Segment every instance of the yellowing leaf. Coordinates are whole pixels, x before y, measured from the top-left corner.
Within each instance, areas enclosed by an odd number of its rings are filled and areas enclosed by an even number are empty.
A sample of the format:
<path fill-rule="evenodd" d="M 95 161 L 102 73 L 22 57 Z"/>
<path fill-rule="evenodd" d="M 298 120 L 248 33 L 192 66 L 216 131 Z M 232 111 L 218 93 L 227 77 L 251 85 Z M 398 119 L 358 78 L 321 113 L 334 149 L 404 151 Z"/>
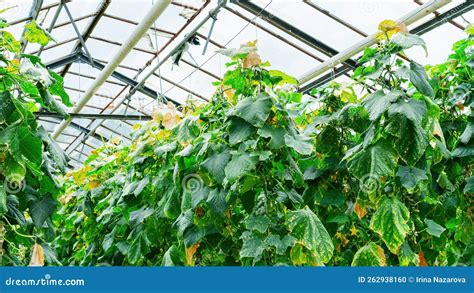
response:
<path fill-rule="evenodd" d="M 15 60 L 11 60 L 11 64 L 6 67 L 8 73 L 13 74 L 18 74 L 19 72 L 20 61 L 17 59 L 13 59 Z"/>
<path fill-rule="evenodd" d="M 316 254 L 309 250 L 303 245 L 299 243 L 297 243 L 291 248 L 290 253 L 290 258 L 294 266 L 295 265 L 304 265 L 306 264 L 312 266 L 322 266 L 324 265 L 321 261 Z"/>
<path fill-rule="evenodd" d="M 397 24 L 398 31 L 403 33 L 407 33 L 409 32 L 407 26 L 403 23 L 399 23 L 401 24 Z"/>
<path fill-rule="evenodd" d="M 44 255 L 42 246 L 36 243 L 35 243 L 33 247 L 32 255 L 29 266 L 44 266 Z"/>
<path fill-rule="evenodd" d="M 380 40 L 386 39 L 387 37 L 389 38 L 395 34 L 395 33 L 402 32 L 408 32 L 406 25 L 402 23 L 399 24 L 392 20 L 384 20 L 379 24 L 378 28 L 380 32 L 376 36 L 377 39 Z"/>
<path fill-rule="evenodd" d="M 157 122 L 162 124 L 165 129 L 169 129 L 173 128 L 178 124 L 181 119 L 179 115 L 175 105 L 173 103 L 169 102 L 165 105 L 161 104 L 157 106 L 153 109 L 152 114 L 153 120 Z"/>
<path fill-rule="evenodd" d="M 72 177 L 74 181 L 77 185 L 81 185 L 84 184 L 84 183 L 87 178 L 86 174 L 92 169 L 90 166 L 85 166 L 85 167 L 79 170 L 72 172 L 69 173 L 65 176 Z"/>
<path fill-rule="evenodd" d="M 359 219 L 362 219 L 367 213 L 365 206 L 361 206 L 361 205 L 357 199 L 356 202 L 354 206 L 354 211 L 357 215 Z"/>
<path fill-rule="evenodd" d="M 115 145 L 119 145 L 121 143 L 121 139 L 117 137 L 112 139 L 111 138 L 110 142 Z"/>
<path fill-rule="evenodd" d="M 380 258 L 382 264 L 380 265 L 385 266 L 386 266 L 386 260 L 385 253 L 382 247 L 378 246 L 377 247 L 377 253 Z"/>
<path fill-rule="evenodd" d="M 355 254 L 353 260 L 351 264 L 353 266 L 386 266 L 386 259 L 384 251 L 380 246 L 372 242 L 364 246 L 359 249 Z"/>
<path fill-rule="evenodd" d="M 385 198 L 381 203 L 374 215 L 372 217 L 369 228 L 379 234 L 386 245 L 392 253 L 396 254 L 400 246 L 405 240 L 405 238 L 411 227 L 407 223 L 410 217 L 409 209 L 401 202 L 397 199 L 393 198 Z"/>
<path fill-rule="evenodd" d="M 258 40 L 253 40 L 255 41 L 250 41 L 242 45 L 241 47 L 245 46 L 246 47 L 256 47 L 257 45 Z"/>
<path fill-rule="evenodd" d="M 24 37 L 27 41 L 31 43 L 36 43 L 45 46 L 49 43 L 50 39 L 54 41 L 50 34 L 45 30 L 39 26 L 37 24 L 35 21 L 31 21 L 30 23 L 25 26 L 25 30 Z"/>
<path fill-rule="evenodd" d="M 21 48 L 21 43 L 17 40 L 15 38 L 10 32 L 6 31 L 2 31 L 0 37 L 0 46 L 5 46 L 5 48 L 9 51 L 13 53 L 19 53 Z"/>
<path fill-rule="evenodd" d="M 141 124 L 136 124 L 131 127 L 135 130 L 137 130 L 141 128 Z"/>
<path fill-rule="evenodd" d="M 418 254 L 419 260 L 419 266 L 428 266 L 428 265 L 424 256 L 424 254 L 421 250 Z"/>
<path fill-rule="evenodd" d="M 165 130 L 160 130 L 156 135 L 156 139 L 159 140 L 165 139 L 165 138 L 169 137 L 171 133 L 169 132 L 171 131 Z"/>
<path fill-rule="evenodd" d="M 387 32 L 396 28 L 397 24 L 395 21 L 391 20 L 383 20 L 383 21 L 379 23 L 378 27 L 378 31 L 379 30 L 386 33 Z"/>
<path fill-rule="evenodd" d="M 194 257 L 193 257 L 200 245 L 201 244 L 197 243 L 192 246 L 188 248 L 186 248 L 186 264 L 189 266 L 194 266 L 195 262 Z"/>
<path fill-rule="evenodd" d="M 232 103 L 235 103 L 236 102 L 234 97 L 235 93 L 235 90 L 231 89 L 227 89 L 223 91 L 224 95 L 226 96 L 228 101 Z"/>
<path fill-rule="evenodd" d="M 243 67 L 245 68 L 249 68 L 257 66 L 261 64 L 261 60 L 259 55 L 255 52 L 251 52 L 244 58 L 243 63 Z"/>
<path fill-rule="evenodd" d="M 100 181 L 92 181 L 88 183 L 88 188 L 91 189 L 91 190 L 96 188 L 100 186 L 101 185 Z"/>
<path fill-rule="evenodd" d="M 342 101 L 348 103 L 355 103 L 357 99 L 357 98 L 354 92 L 351 88 L 345 87 L 346 88 L 339 89 L 334 92 L 335 96 L 339 97 L 341 100 Z"/>
<path fill-rule="evenodd" d="M 59 202 L 63 205 L 65 205 L 73 198 L 72 194 L 69 193 L 59 198 Z"/>
<path fill-rule="evenodd" d="M 163 117 L 162 124 L 165 129 L 171 129 L 173 128 L 179 123 L 180 119 L 179 115 L 175 114 L 176 115 L 168 114 Z"/>
<path fill-rule="evenodd" d="M 467 34 L 471 36 L 474 35 L 474 25 L 471 23 L 470 25 L 469 23 L 465 30 Z"/>

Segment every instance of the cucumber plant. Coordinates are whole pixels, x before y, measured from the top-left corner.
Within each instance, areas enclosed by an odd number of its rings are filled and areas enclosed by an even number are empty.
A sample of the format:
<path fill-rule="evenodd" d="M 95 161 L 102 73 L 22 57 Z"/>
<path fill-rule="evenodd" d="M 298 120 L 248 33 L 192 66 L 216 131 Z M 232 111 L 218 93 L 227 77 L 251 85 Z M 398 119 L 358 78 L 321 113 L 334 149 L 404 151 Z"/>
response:
<path fill-rule="evenodd" d="M 31 263 L 35 265 L 43 264 L 45 256 L 48 261 L 53 262 L 54 256 L 51 247 L 47 245 L 54 236 L 52 223 L 50 217 L 56 209 L 58 196 L 61 190 L 61 184 L 56 177 L 64 172 L 68 160 L 62 150 L 50 137 L 46 130 L 38 125 L 34 112 L 44 109 L 61 114 L 66 117 L 66 113 L 61 104 L 72 106 L 68 96 L 64 90 L 62 77 L 48 70 L 37 56 L 23 54 L 21 42 L 8 31 L 8 22 L 0 17 L 0 188 L 0 265 L 26 265 L 30 260 L 30 252 L 37 256 Z M 25 26 L 24 41 L 45 45 L 51 40 L 51 36 L 33 21 Z"/>
<path fill-rule="evenodd" d="M 472 210 L 474 146 L 472 136 L 472 94 L 473 36 L 469 30 L 467 38 L 456 43 L 447 62 L 426 70 L 403 52 L 414 46 L 426 47 L 424 41 L 391 21 L 380 26 L 380 41 L 376 47 L 367 48 L 359 61 L 362 65 L 354 71 L 352 84 L 333 83 L 312 91 L 312 98 L 297 93 L 297 81 L 280 71 L 268 69 L 269 63 L 260 61 L 254 42 L 224 52 L 232 58 L 222 81 L 215 82 L 216 92 L 208 104 L 200 105 L 190 102 L 178 110 L 171 105 L 163 106 L 154 113 L 154 121 L 136 126 L 131 146 L 122 146 L 117 139 L 92 152 L 82 169 L 71 172 L 60 210 L 53 222 L 59 233 L 53 244 L 63 264 L 80 265 L 310 265 L 472 265 L 473 250 Z"/>

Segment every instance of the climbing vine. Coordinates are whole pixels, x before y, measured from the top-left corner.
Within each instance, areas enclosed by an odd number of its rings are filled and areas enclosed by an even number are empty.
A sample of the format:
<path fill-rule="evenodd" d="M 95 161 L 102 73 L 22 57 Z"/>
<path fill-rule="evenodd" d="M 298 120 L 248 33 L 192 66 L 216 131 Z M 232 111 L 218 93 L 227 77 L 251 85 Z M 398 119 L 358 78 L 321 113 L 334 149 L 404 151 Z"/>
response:
<path fill-rule="evenodd" d="M 270 63 L 261 61 L 254 43 L 248 43 L 237 49 L 224 51 L 231 58 L 223 80 L 215 83 L 216 91 L 210 102 L 202 105 L 189 102 L 180 110 L 168 105 L 155 109 L 153 121 L 136 126 L 131 146 L 122 146 L 119 140 L 113 140 L 93 152 L 82 169 L 70 173 L 60 211 L 52 220 L 57 232 L 54 247 L 62 263 L 69 265 L 299 265 L 472 265 L 472 197 L 474 190 L 473 164 L 474 158 L 473 124 L 472 69 L 474 63 L 472 28 L 468 29 L 468 36 L 455 44 L 447 62 L 426 70 L 403 52 L 414 46 L 427 47 L 421 38 L 407 33 L 405 27 L 386 21 L 381 24 L 378 45 L 365 50 L 350 84 L 335 83 L 313 90 L 310 98 L 297 93 L 297 80 L 280 71 L 268 69 Z"/>
<path fill-rule="evenodd" d="M 44 257 L 51 264 L 57 263 L 52 248 L 48 245 L 54 237 L 54 230 L 50 217 L 55 210 L 61 186 L 57 176 L 63 173 L 67 164 L 67 158 L 60 147 L 51 139 L 48 133 L 43 127 L 39 126 L 33 113 L 41 108 L 67 116 L 61 104 L 72 106 L 68 96 L 64 90 L 62 78 L 53 72 L 46 69 L 38 57 L 22 53 L 22 43 L 9 32 L 6 20 L 0 18 L 0 183 L 0 265 L 44 265 Z M 23 41 L 45 45 L 52 40 L 48 33 L 33 21 L 26 25 Z"/>

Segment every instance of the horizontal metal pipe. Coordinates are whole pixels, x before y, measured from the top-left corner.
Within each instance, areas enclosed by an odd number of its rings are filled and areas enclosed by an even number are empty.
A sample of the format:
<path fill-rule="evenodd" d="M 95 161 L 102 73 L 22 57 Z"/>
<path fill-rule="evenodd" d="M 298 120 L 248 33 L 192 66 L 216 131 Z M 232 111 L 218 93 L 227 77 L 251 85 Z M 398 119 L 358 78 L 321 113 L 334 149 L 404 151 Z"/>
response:
<path fill-rule="evenodd" d="M 303 75 L 299 79 L 300 85 L 310 81 L 330 69 L 349 60 L 350 58 L 364 50 L 364 49 L 373 45 L 377 42 L 377 33 L 374 33 L 337 54 Z M 432 0 L 417 8 L 404 16 L 397 21 L 397 23 L 402 23 L 407 26 L 419 20 L 451 2 L 453 0 Z"/>
<path fill-rule="evenodd" d="M 111 75 L 122 61 L 123 61 L 130 52 L 141 39 L 156 20 L 163 12 L 167 8 L 171 1 L 169 0 L 162 0 L 155 3 L 155 4 L 141 22 L 132 33 L 128 39 L 115 55 L 97 78 L 72 110 L 72 113 L 79 113 L 81 110 L 93 96 L 96 91 L 100 88 Z M 71 119 L 64 120 L 60 125 L 59 124 L 52 135 L 53 138 L 57 138 L 71 122 Z"/>
<path fill-rule="evenodd" d="M 74 113 L 69 114 L 71 119 L 91 119 L 114 120 L 122 120 L 120 121 L 128 120 L 133 121 L 131 120 L 147 121 L 152 120 L 152 116 L 138 115 L 130 115 L 108 114 L 94 114 Z M 62 117 L 59 113 L 43 112 L 36 112 L 33 114 L 37 117 L 47 117 L 60 118 Z"/>

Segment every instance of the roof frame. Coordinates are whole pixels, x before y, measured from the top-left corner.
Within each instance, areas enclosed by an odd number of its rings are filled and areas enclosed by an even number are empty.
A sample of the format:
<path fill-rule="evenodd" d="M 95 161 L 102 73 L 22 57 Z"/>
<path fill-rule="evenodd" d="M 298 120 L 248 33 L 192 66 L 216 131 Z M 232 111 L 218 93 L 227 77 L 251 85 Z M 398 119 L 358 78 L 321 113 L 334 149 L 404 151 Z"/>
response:
<path fill-rule="evenodd" d="M 336 55 L 340 52 L 335 49 L 305 32 L 292 25 L 284 20 L 272 14 L 268 11 L 250 1 L 246 0 L 231 0 L 231 2 L 257 16 L 258 15 L 262 16 L 262 19 L 281 30 L 289 34 L 300 41 L 306 44 L 324 54 L 330 57 Z M 352 68 L 356 68 L 356 61 L 349 59 L 344 62 L 345 65 Z"/>
<path fill-rule="evenodd" d="M 32 16 L 30 14 L 29 16 L 21 19 L 15 20 L 11 22 L 9 22 L 9 25 L 12 26 L 28 21 L 32 20 Z M 59 6 L 61 1 L 57 2 L 59 3 L 54 3 L 40 8 L 40 11 L 48 10 L 55 7 Z M 73 0 L 61 0 L 64 2 L 68 3 L 72 1 Z"/>
<path fill-rule="evenodd" d="M 29 15 L 29 18 L 33 21 L 35 21 L 37 19 L 40 12 L 43 4 L 43 0 L 33 0 L 33 1 Z M 28 41 L 24 38 L 27 31 L 26 28 L 24 28 L 22 33 L 21 42 L 21 53 L 24 53 L 27 45 L 28 43 Z"/>
<path fill-rule="evenodd" d="M 92 63 L 87 56 L 85 56 L 83 52 L 80 50 L 73 53 L 62 58 L 56 60 L 46 65 L 48 69 L 53 69 L 58 68 L 64 66 L 69 66 L 73 63 L 78 62 L 85 63 L 96 69 L 101 70 L 105 69 L 105 65 L 98 61 L 93 58 Z M 128 86 L 133 87 L 137 87 L 138 82 L 131 78 L 130 78 L 123 74 L 116 71 L 112 72 L 112 77 L 122 82 Z M 137 92 L 138 91 L 154 99 L 158 96 L 158 93 L 154 90 L 144 85 L 137 88 Z M 177 106 L 182 106 L 179 102 L 173 100 L 167 97 L 164 97 L 168 100 L 172 102 Z"/>
<path fill-rule="evenodd" d="M 96 12 L 94 17 L 89 25 L 83 33 L 82 35 L 82 39 L 84 43 L 86 42 L 91 35 L 98 24 L 100 20 L 105 13 L 107 9 L 110 5 L 111 4 L 111 0 L 102 0 Z M 77 41 L 74 47 L 73 52 L 76 52 L 82 48 L 82 43 L 79 39 L 79 41 Z M 71 66 L 71 64 L 67 64 L 61 73 L 61 76 L 65 77 L 65 75 L 69 70 Z"/>
<path fill-rule="evenodd" d="M 173 42 L 193 21 L 207 6 L 211 2 L 207 0 L 200 9 L 195 12 L 194 14 L 178 32 L 170 38 L 170 40 L 157 52 L 155 56 L 148 61 L 143 68 L 139 69 L 135 78 L 139 76 L 140 72 L 141 74 L 145 68 L 150 66 L 155 59 L 169 46 L 173 43 Z M 121 99 L 116 107 L 118 108 L 120 105 L 129 100 L 129 96 L 130 98 L 144 83 L 145 78 L 136 86 L 131 88 L 131 92 L 127 94 L 125 98 Z M 216 13 L 220 10 L 221 6 L 225 6 L 227 0 L 219 0 L 218 6 L 211 11 L 206 21 L 210 18 Z M 166 61 L 179 46 L 178 44 L 173 51 L 163 59 L 161 59 L 156 68 L 157 68 Z M 81 144 L 77 139 L 69 146 L 74 146 L 70 149 L 74 150 Z M 103 121 L 100 121 L 98 125 L 94 126 L 91 131 L 94 132 L 101 126 Z M 201 21 L 197 27 L 194 31 L 195 31 L 203 25 L 205 21 Z M 129 87 L 127 86 L 115 97 L 118 98 L 122 92 L 123 92 Z M 156 74 L 154 69 L 148 76 L 149 77 Z M 191 34 L 184 38 L 183 42 L 193 35 Z M 93 123 L 91 121 L 90 127 Z"/>
<path fill-rule="evenodd" d="M 325 58 L 317 52 L 323 53 L 324 55 L 331 56 L 338 53 L 334 48 L 315 38 L 294 26 L 291 21 L 286 22 L 284 17 L 281 19 L 270 13 L 271 9 L 267 10 L 260 8 L 258 1 L 234 0 L 229 1 L 237 6 L 225 7 L 225 9 L 276 38 L 292 47 L 316 60 Z M 164 48 L 170 45 L 173 46 L 179 42 L 176 39 L 185 28 L 193 20 L 188 20 L 188 22 L 175 33 L 162 29 L 153 27 L 149 30 L 160 33 L 161 43 L 166 42 L 165 38 L 170 38 L 164 47 L 160 45 L 158 52 L 140 48 L 133 49 L 148 54 L 151 59 L 141 69 L 130 68 L 131 72 L 120 70 L 121 77 L 129 80 L 127 82 L 114 76 L 114 81 L 107 81 L 123 88 L 120 93 L 113 97 L 111 103 L 124 102 L 115 106 L 114 111 L 119 110 L 121 114 L 124 109 L 128 108 L 143 112 L 148 112 L 133 104 L 127 104 L 130 100 L 130 98 L 122 100 L 122 93 L 128 90 L 131 92 L 126 95 L 131 97 L 136 90 L 153 99 L 160 95 L 156 86 L 152 86 L 147 94 L 142 91 L 145 84 L 141 87 L 137 79 L 141 75 L 145 76 L 145 72 L 152 64 L 155 60 L 161 61 L 162 57 L 160 53 L 169 51 Z M 40 55 L 42 51 L 66 44 L 69 49 L 72 45 L 71 42 L 76 42 L 72 54 L 65 56 L 59 60 L 55 60 L 49 64 L 55 68 L 64 76 L 69 73 L 73 75 L 94 80 L 94 76 L 86 76 L 76 72 L 70 72 L 72 63 L 85 63 L 101 71 L 106 66 L 107 62 L 96 59 L 91 60 L 84 54 L 82 45 L 79 37 L 61 42 L 39 50 L 34 53 Z M 128 125 L 127 120 L 150 120 L 151 116 L 133 115 L 105 114 L 111 112 L 107 106 L 98 114 L 84 114 L 78 113 L 72 118 L 77 119 L 86 119 L 91 120 L 89 126 L 85 121 L 81 121 L 86 127 L 79 125 L 82 129 L 78 128 L 74 125 L 70 125 L 85 135 L 71 136 L 75 138 L 73 141 L 80 140 L 86 145 L 92 148 L 98 147 L 96 142 L 94 147 L 87 142 L 87 138 L 92 137 L 101 141 L 108 141 L 106 137 L 111 136 L 109 132 L 101 139 L 94 137 L 96 129 L 100 133 L 101 128 L 94 127 L 94 121 L 101 122 L 105 120 L 116 120 L 123 121 Z M 459 23 L 455 22 L 454 18 L 472 9 L 471 0 L 466 2 L 442 14 L 434 12 L 436 18 L 426 22 L 412 30 L 412 34 L 419 30 L 419 34 L 425 33 L 444 23 L 449 22 L 458 27 Z M 104 10 L 101 16 L 97 16 L 102 6 L 96 12 L 85 17 L 79 18 L 72 21 L 76 21 L 88 18 L 93 17 L 92 23 L 88 26 L 80 36 L 85 36 L 86 32 L 90 30 L 89 34 L 84 40 L 90 39 L 106 42 L 116 45 L 120 44 L 92 34 L 97 23 L 93 25 L 94 19 L 98 22 L 103 16 L 136 25 L 135 22 L 116 16 L 110 15 Z M 343 64 L 326 75 L 319 78 L 318 80 L 321 84 L 312 86 L 316 87 L 333 79 L 349 72 L 359 65 L 355 59 L 348 59 L 347 64 Z M 366 33 L 356 27 L 317 5 L 309 0 L 302 1 L 325 15 L 362 36 Z M 172 85 L 197 97 L 204 99 L 198 92 L 193 92 L 181 84 L 177 84 L 173 79 L 169 79 L 161 75 L 161 73 L 153 71 L 149 76 L 160 78 L 165 82 Z M 214 78 L 220 79 L 220 77 L 200 67 L 199 65 L 188 60 L 182 59 L 181 62 Z M 203 7 L 197 8 L 175 1 L 172 4 L 179 7 L 185 7 L 191 9 L 196 12 L 193 16 L 194 18 L 208 4 L 213 2 L 208 0 Z M 119 129 L 115 132 L 109 128 L 115 129 L 114 122 L 106 123 L 104 127 L 100 122 L 98 126 L 108 130 L 119 135 L 124 135 L 117 132 L 127 132 L 128 127 Z M 251 6 L 257 7 L 257 12 L 261 17 L 264 22 L 257 22 L 250 19 L 252 17 L 247 11 L 255 15 L 257 15 L 248 9 Z M 67 148 L 72 152 L 84 154 L 80 152 L 80 144 L 75 146 L 72 142 Z M 39 116 L 57 120 L 56 113 L 38 113 Z M 40 11 L 58 6 L 57 13 L 62 9 L 61 4 L 64 0 L 49 6 L 49 8 L 44 7 L 40 7 Z M 217 46 L 222 46 L 211 39 L 197 32 L 195 33 L 201 38 L 207 40 Z M 71 24 L 71 22 L 57 24 L 52 21 L 50 27 L 55 28 Z M 458 11 L 454 10 L 464 5 L 471 6 L 468 10 Z M 287 24 L 283 28 L 278 25 L 283 23 L 271 23 L 282 21 Z M 444 15 L 449 14 L 451 11 L 451 18 L 447 19 Z M 301 88 L 307 94 L 310 89 Z M 111 0 L 103 0 L 102 3 L 111 2 Z M 420 4 L 420 0 L 413 0 L 415 3 Z M 311 44 L 311 39 L 318 41 Z M 301 37 L 309 37 L 306 41 Z M 136 73 L 133 79 L 129 77 Z M 127 68 L 124 64 L 120 68 Z M 65 2 L 71 2 L 71 0 L 65 0 Z M 309 87 L 309 83 L 304 87 Z M 137 110 L 134 106 L 142 110 Z M 92 131 L 88 128 L 88 127 L 92 127 Z M 178 102 L 174 105 L 180 105 Z M 434 19 L 438 19 L 435 23 Z"/>
<path fill-rule="evenodd" d="M 474 2 L 467 1 L 441 14 L 439 14 L 432 19 L 418 26 L 410 31 L 412 34 L 422 35 L 459 16 L 464 14 L 468 12 L 474 8 Z M 334 79 L 351 71 L 352 69 L 345 66 L 341 66 L 326 74 L 319 78 L 309 83 L 299 90 L 303 93 L 308 93 L 314 88 L 321 86 Z"/>

